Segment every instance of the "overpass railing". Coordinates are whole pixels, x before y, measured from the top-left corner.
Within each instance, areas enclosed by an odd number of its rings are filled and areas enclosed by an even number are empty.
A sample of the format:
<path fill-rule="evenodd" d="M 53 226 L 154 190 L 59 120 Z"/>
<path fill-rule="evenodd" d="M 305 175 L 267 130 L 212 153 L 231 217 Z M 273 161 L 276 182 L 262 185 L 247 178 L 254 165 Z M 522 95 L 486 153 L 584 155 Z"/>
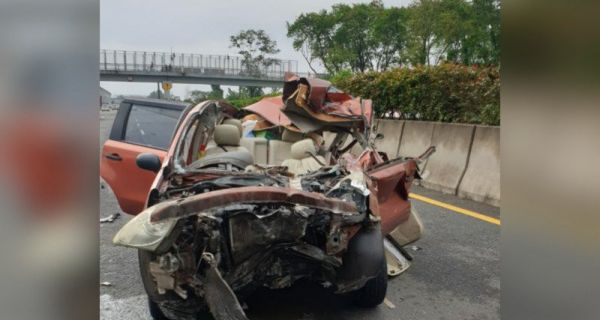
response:
<path fill-rule="evenodd" d="M 125 73 L 129 72 L 154 73 L 161 73 L 172 72 L 186 74 L 199 74 L 209 76 L 238 77 L 268 79 L 283 79 L 285 72 L 292 72 L 297 73 L 298 64 L 296 60 L 276 60 L 272 65 L 266 66 L 262 66 L 251 75 L 243 64 L 241 56 L 219 55 L 185 54 L 181 53 L 149 52 L 114 50 L 101 50 L 100 55 L 100 71 Z"/>

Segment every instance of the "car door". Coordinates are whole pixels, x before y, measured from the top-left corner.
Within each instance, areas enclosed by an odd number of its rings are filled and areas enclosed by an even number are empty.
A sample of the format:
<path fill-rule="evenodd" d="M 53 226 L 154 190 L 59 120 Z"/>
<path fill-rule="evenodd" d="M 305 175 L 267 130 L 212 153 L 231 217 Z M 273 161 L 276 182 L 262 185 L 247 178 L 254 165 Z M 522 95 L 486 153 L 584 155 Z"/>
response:
<path fill-rule="evenodd" d="M 120 207 L 124 212 L 135 215 L 143 210 L 150 188 L 156 174 L 150 171 L 137 168 L 136 159 L 140 153 L 153 153 L 163 160 L 170 145 L 174 129 L 185 106 L 170 104 L 146 104 L 142 102 L 130 101 L 124 101 L 121 105 L 114 122 L 110 136 L 103 146 L 101 154 L 100 171 L 101 176 L 112 189 L 118 201 Z"/>

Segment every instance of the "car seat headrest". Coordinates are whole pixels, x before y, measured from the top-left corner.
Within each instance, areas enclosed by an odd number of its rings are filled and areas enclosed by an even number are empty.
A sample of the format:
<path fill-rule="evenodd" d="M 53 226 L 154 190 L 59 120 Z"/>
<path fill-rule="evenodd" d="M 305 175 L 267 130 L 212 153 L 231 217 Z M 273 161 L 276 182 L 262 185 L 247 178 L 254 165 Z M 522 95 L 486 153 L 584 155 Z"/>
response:
<path fill-rule="evenodd" d="M 240 120 L 232 118 L 228 118 L 223 121 L 222 124 L 227 124 L 236 126 L 239 130 L 240 137 L 242 136 L 243 130 L 242 122 Z"/>
<path fill-rule="evenodd" d="M 215 126 L 214 136 L 214 140 L 217 145 L 224 146 L 239 146 L 241 138 L 238 127 L 232 124 L 223 124 Z"/>
<path fill-rule="evenodd" d="M 312 139 L 308 138 L 309 139 L 304 139 L 295 143 L 291 147 L 291 155 L 293 159 L 301 160 L 310 157 L 310 154 L 315 155 L 317 151 L 315 147 L 314 143 Z"/>

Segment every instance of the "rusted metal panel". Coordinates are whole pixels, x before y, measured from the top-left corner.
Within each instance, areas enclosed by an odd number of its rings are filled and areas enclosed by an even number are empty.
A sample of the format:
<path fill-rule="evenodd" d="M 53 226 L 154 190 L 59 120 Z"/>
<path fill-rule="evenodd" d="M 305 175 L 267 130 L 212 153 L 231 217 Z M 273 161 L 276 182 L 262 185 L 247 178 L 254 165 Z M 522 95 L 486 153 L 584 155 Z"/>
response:
<path fill-rule="evenodd" d="M 286 103 L 288 112 L 292 112 L 290 102 L 302 109 L 312 117 L 324 122 L 328 122 L 337 123 L 346 122 L 350 120 L 363 121 L 368 125 L 372 116 L 372 101 L 367 99 L 355 98 L 333 87 L 329 81 L 316 78 L 302 78 L 292 75 L 287 75 L 282 98 Z"/>
<path fill-rule="evenodd" d="M 257 102 L 248 106 L 244 107 L 244 109 L 260 116 L 269 122 L 277 126 L 288 126 L 292 124 L 290 120 L 281 110 L 284 104 L 281 96 L 274 97 L 268 97 L 264 98 Z"/>
<path fill-rule="evenodd" d="M 415 160 L 396 160 L 373 167 L 368 173 L 370 180 L 369 187 L 373 195 L 369 198 L 372 211 L 376 209 L 381 218 L 382 232 L 386 234 L 392 231 L 395 227 L 409 218 L 411 207 L 408 197 L 408 191 L 417 167 Z"/>

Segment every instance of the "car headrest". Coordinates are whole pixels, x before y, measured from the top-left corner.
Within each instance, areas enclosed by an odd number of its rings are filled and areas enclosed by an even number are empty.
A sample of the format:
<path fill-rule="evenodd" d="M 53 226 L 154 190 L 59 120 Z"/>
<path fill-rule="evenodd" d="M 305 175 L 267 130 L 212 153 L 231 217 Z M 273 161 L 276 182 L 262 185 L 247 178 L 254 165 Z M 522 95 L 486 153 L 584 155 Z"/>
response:
<path fill-rule="evenodd" d="M 314 143 L 312 139 L 308 138 L 297 142 L 291 145 L 291 155 L 293 159 L 301 160 L 310 157 L 310 154 L 315 155 L 317 151 L 315 147 Z"/>
<path fill-rule="evenodd" d="M 282 141 L 291 142 L 297 142 L 303 139 L 304 137 L 302 133 L 293 131 L 286 129 L 285 129 L 282 134 L 282 138 L 281 139 Z"/>
<path fill-rule="evenodd" d="M 240 138 L 244 130 L 243 129 L 242 123 L 240 120 L 231 118 L 230 118 L 223 120 L 222 124 L 229 124 L 238 127 L 240 134 Z"/>
<path fill-rule="evenodd" d="M 228 146 L 239 146 L 241 138 L 239 130 L 237 126 L 230 124 L 223 124 L 215 126 L 214 136 L 214 140 L 217 145 Z"/>

